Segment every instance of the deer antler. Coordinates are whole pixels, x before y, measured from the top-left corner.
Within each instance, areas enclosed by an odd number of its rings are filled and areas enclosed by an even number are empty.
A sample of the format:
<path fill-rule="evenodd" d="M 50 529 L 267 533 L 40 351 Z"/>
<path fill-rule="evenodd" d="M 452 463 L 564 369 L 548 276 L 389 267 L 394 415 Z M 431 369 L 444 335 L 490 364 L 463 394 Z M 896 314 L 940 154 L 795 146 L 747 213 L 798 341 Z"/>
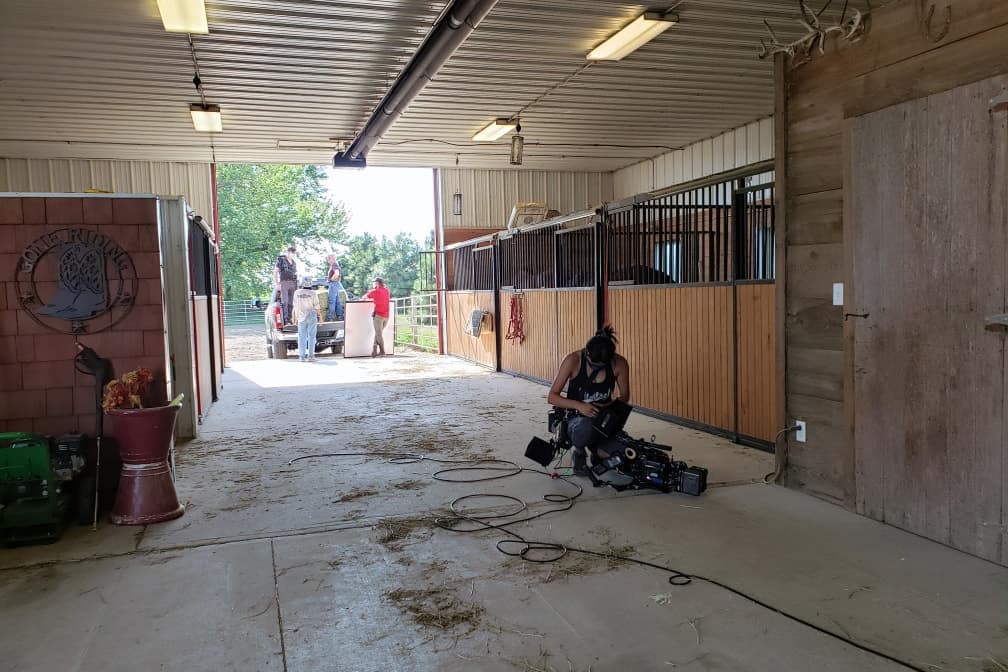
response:
<path fill-rule="evenodd" d="M 851 18 L 847 20 L 847 15 L 849 0 L 845 0 L 839 21 L 831 25 L 822 25 L 820 18 L 834 0 L 827 0 L 817 13 L 807 5 L 806 0 L 798 0 L 800 18 L 796 19 L 807 31 L 803 36 L 791 43 L 782 43 L 767 20 L 762 20 L 771 38 L 769 43 L 761 38 L 760 43 L 759 59 L 764 59 L 777 53 L 786 53 L 791 60 L 793 68 L 811 59 L 816 46 L 820 54 L 824 54 L 826 40 L 829 35 L 836 34 L 850 42 L 857 42 L 865 32 L 865 18 L 867 14 L 855 9 Z"/>

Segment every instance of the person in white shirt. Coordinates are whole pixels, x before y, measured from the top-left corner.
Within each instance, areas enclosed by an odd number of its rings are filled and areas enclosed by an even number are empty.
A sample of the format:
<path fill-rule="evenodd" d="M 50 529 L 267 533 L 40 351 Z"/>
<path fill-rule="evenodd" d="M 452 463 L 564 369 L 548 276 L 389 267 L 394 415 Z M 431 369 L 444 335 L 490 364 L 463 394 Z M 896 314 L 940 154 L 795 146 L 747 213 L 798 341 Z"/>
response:
<path fill-rule="evenodd" d="M 321 309 L 317 293 L 314 289 L 312 280 L 306 276 L 300 283 L 301 288 L 294 292 L 292 302 L 292 317 L 298 328 L 298 355 L 300 361 L 316 361 L 315 352 L 318 323 L 321 319 Z"/>

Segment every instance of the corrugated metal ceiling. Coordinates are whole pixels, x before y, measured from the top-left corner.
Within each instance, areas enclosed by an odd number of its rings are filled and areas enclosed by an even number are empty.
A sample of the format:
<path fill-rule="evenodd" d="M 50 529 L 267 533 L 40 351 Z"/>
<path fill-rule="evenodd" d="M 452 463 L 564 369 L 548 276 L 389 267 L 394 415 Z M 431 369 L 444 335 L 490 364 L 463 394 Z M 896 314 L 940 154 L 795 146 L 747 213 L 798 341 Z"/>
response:
<path fill-rule="evenodd" d="M 489 146 L 470 143 L 470 136 L 494 117 L 522 113 L 526 168 L 610 171 L 745 123 L 772 112 L 772 67 L 755 56 L 764 16 L 794 35 L 795 0 L 687 0 L 678 8 L 682 22 L 623 61 L 586 66 L 585 53 L 642 10 L 646 4 L 595 0 L 502 0 L 369 156 L 374 165 L 460 165 L 464 167 L 508 167 L 508 139 Z M 38 156 L 210 160 L 210 136 L 193 132 L 187 105 L 199 99 L 191 83 L 192 67 L 186 36 L 162 31 L 155 0 L 125 3 L 120 0 L 5 0 L 0 7 L 0 156 Z M 443 0 L 207 0 L 210 35 L 193 36 L 208 101 L 222 105 L 225 131 L 212 139 L 218 161 L 283 161 L 325 163 L 331 159 L 330 138 L 353 136 L 433 24 L 445 4 Z"/>

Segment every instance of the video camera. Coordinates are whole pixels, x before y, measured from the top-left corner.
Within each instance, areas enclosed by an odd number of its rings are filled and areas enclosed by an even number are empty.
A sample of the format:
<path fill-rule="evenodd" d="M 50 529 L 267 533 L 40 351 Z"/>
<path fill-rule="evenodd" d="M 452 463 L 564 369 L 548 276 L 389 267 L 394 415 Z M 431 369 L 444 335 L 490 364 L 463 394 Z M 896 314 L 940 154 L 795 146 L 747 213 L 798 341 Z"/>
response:
<path fill-rule="evenodd" d="M 665 492 L 678 492 L 698 496 L 707 489 L 707 468 L 691 466 L 685 462 L 672 459 L 669 447 L 642 439 L 633 439 L 622 429 L 633 407 L 618 401 L 603 408 L 593 422 L 592 427 L 605 442 L 604 446 L 586 448 L 593 458 L 588 476 L 596 488 L 607 485 L 619 491 L 630 489 L 655 489 Z M 525 456 L 547 467 L 573 445 L 568 430 L 568 421 L 577 414 L 572 410 L 554 408 L 548 415 L 548 427 L 553 436 L 549 441 L 534 437 L 528 444 Z M 611 471 L 629 478 L 629 482 L 620 483 L 598 478 Z M 605 457 L 600 456 L 599 448 L 605 451 Z"/>

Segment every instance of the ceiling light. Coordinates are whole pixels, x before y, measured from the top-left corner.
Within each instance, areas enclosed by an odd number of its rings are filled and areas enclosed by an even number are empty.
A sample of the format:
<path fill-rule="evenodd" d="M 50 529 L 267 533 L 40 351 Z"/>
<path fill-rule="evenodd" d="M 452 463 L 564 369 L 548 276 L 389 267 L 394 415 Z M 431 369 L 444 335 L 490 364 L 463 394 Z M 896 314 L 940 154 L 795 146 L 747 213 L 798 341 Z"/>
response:
<path fill-rule="evenodd" d="M 510 161 L 510 165 L 522 165 L 523 155 L 523 149 L 524 141 L 523 136 L 515 134 L 512 138 Z"/>
<path fill-rule="evenodd" d="M 497 118 L 473 136 L 471 140 L 481 142 L 490 142 L 498 139 L 515 129 L 518 124 L 517 120 L 505 118 Z"/>
<path fill-rule="evenodd" d="M 194 128 L 198 132 L 222 132 L 222 124 L 220 108 L 218 105 L 205 105 L 196 103 L 190 105 L 190 111 Z"/>
<path fill-rule="evenodd" d="M 204 34 L 209 33 L 204 0 L 156 0 L 165 30 L 169 32 Z"/>
<path fill-rule="evenodd" d="M 587 60 L 606 60 L 617 61 L 622 59 L 678 22 L 678 14 L 664 14 L 660 12 L 645 12 L 592 50 L 587 56 Z"/>

